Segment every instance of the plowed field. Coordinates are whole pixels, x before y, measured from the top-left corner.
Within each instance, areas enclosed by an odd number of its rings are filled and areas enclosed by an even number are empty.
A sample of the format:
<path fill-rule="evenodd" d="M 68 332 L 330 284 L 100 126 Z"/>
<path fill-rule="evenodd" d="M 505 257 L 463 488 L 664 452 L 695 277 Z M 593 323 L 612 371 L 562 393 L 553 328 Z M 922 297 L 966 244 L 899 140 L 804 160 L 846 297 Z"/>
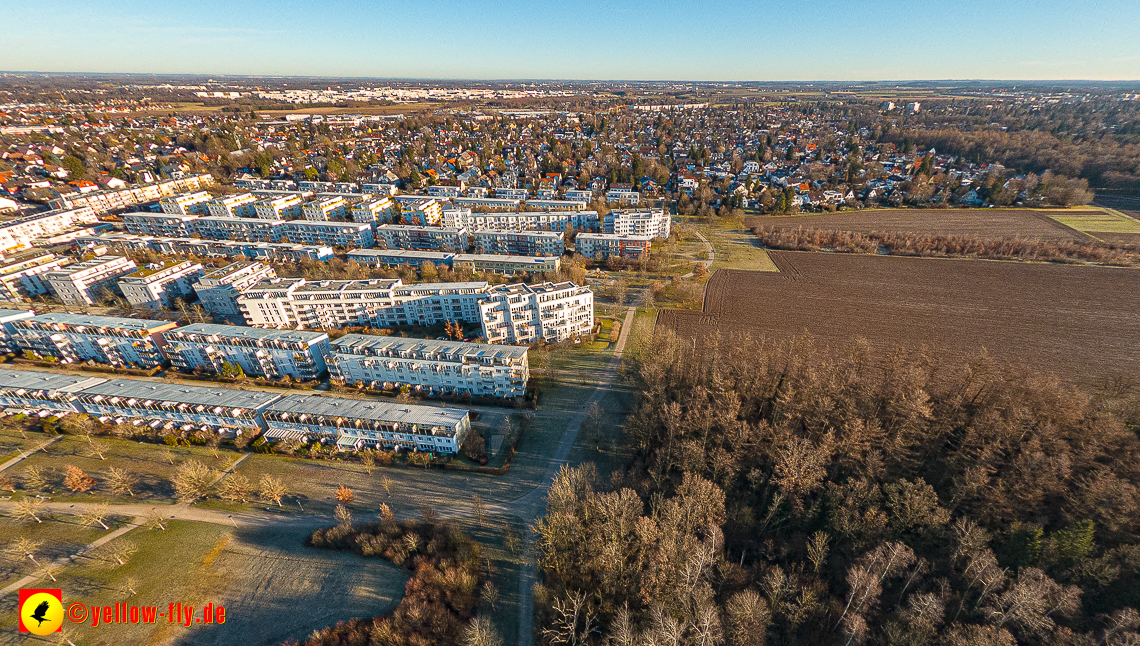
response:
<path fill-rule="evenodd" d="M 911 348 L 930 347 L 964 358 L 984 348 L 1000 359 L 1054 372 L 1074 381 L 1122 370 L 1140 374 L 1140 271 L 1097 267 L 818 253 L 770 252 L 781 273 L 720 270 L 708 282 L 703 312 L 662 311 L 657 324 L 699 341 L 718 331 L 725 340 L 743 331 L 752 335 L 792 336 L 806 330 L 825 341 L 842 342 L 861 336 L 880 348 L 901 344 Z"/>
<path fill-rule="evenodd" d="M 988 239 L 1015 237 L 1058 241 L 1089 239 L 1077 231 L 1048 217 L 1054 213 L 1076 214 L 1080 211 L 1042 211 L 1022 209 L 889 209 L 796 216 L 755 216 L 746 218 L 744 224 L 749 228 L 759 225 L 771 228 L 796 228 L 850 231 L 861 233 L 910 233 L 928 236 L 964 236 Z"/>

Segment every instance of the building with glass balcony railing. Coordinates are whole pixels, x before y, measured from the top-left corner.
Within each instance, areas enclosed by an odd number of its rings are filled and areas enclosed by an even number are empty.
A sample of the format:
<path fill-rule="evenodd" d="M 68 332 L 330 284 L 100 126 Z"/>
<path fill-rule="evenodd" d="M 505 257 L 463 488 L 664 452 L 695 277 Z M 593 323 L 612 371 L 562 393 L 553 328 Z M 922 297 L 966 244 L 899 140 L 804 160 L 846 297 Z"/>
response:
<path fill-rule="evenodd" d="M 203 369 L 209 372 L 220 372 L 224 362 L 239 366 L 246 375 L 271 379 L 279 379 L 285 376 L 302 380 L 312 380 L 322 375 L 327 368 L 326 362 L 330 352 L 329 336 L 325 333 L 197 323 L 179 327 L 164 334 L 167 344 L 165 352 L 174 366 L 186 370 Z"/>
<path fill-rule="evenodd" d="M 388 449 L 443 453 L 457 453 L 470 429 L 469 411 L 458 409 L 382 402 L 371 400 L 350 400 L 314 395 L 286 395 L 266 407 L 262 415 L 267 429 L 263 436 L 272 440 L 294 439 L 303 440 L 319 440 L 349 450 L 381 447 Z"/>
<path fill-rule="evenodd" d="M 330 378 L 341 383 L 356 384 L 387 389 L 406 386 L 418 391 L 502 397 L 516 397 L 524 395 L 529 373 L 527 347 L 352 334 L 348 334 L 333 341 L 329 365 Z"/>
<path fill-rule="evenodd" d="M 90 360 L 114 365 L 150 368 L 163 365 L 166 359 L 161 348 L 166 344 L 163 333 L 176 327 L 176 322 L 63 313 L 48 313 L 13 322 L 13 338 L 20 351 L 30 351 L 45 357 L 55 357 L 65 364 Z"/>
<path fill-rule="evenodd" d="M 530 285 L 520 284 L 495 286 L 479 299 L 480 318 L 484 338 L 489 343 L 528 344 L 540 341 L 556 342 L 590 334 L 593 327 L 593 294 L 588 288 L 566 282 Z"/>
<path fill-rule="evenodd" d="M 139 307 L 158 309 L 172 306 L 175 298 L 184 298 L 193 293 L 193 284 L 204 275 L 204 268 L 200 263 L 173 260 L 162 264 L 150 265 L 118 281 L 119 289 L 130 304 Z"/>
<path fill-rule="evenodd" d="M 116 379 L 88 386 L 76 393 L 77 402 L 87 414 L 103 418 L 123 418 L 127 420 L 139 420 L 155 428 L 164 427 L 169 429 L 190 430 L 194 429 L 218 431 L 231 434 L 256 433 L 263 429 L 262 412 L 281 395 L 266 392 L 122 379 Z"/>
<path fill-rule="evenodd" d="M 85 388 L 107 381 L 101 378 L 33 371 L 0 369 L 0 407 L 7 408 L 48 410 L 62 412 L 82 412 L 82 407 L 77 405 L 79 392 Z"/>
<path fill-rule="evenodd" d="M 254 261 L 239 261 L 211 271 L 202 276 L 193 286 L 203 308 L 214 314 L 230 317 L 240 316 L 241 312 L 236 303 L 237 296 L 245 289 L 264 280 L 276 277 L 276 271 L 269 265 Z"/>
<path fill-rule="evenodd" d="M 459 252 L 467 250 L 468 245 L 467 231 L 462 228 L 451 228 L 432 226 L 421 226 L 386 224 L 382 224 L 376 227 L 376 239 L 382 241 L 388 249 L 422 250 Z"/>
<path fill-rule="evenodd" d="M 107 293 L 114 293 L 117 289 L 118 279 L 135 272 L 138 268 L 137 264 L 128 258 L 119 256 L 105 255 L 60 267 L 44 275 L 44 280 L 59 301 L 68 305 L 92 305 Z"/>
<path fill-rule="evenodd" d="M 18 321 L 31 318 L 35 316 L 35 312 L 31 310 L 20 310 L 0 309 L 0 351 L 17 351 L 18 347 L 14 339 L 15 329 L 14 323 Z"/>

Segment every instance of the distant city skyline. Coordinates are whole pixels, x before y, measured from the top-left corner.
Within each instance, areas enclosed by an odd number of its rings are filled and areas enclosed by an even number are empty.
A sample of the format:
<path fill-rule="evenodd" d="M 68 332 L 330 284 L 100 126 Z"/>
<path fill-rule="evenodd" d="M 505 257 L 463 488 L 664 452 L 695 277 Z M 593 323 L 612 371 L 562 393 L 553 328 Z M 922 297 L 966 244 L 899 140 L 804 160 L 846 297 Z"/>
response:
<path fill-rule="evenodd" d="M 797 3 L 725 1 L 708 8 L 698 3 L 634 1 L 613 5 L 596 0 L 562 2 L 506 0 L 488 5 L 438 0 L 406 5 L 335 0 L 324 3 L 208 0 L 175 6 L 132 0 L 113 3 L 63 0 L 53 3 L 18 3 L 5 9 L 8 27 L 0 49 L 0 70 L 47 72 L 191 74 L 497 80 L 501 79 L 778 81 L 972 79 L 1065 80 L 1140 80 L 1140 11 L 1135 2 L 1108 0 L 1092 6 L 1048 0 L 997 6 L 978 0 L 929 7 L 918 3 L 821 0 Z"/>

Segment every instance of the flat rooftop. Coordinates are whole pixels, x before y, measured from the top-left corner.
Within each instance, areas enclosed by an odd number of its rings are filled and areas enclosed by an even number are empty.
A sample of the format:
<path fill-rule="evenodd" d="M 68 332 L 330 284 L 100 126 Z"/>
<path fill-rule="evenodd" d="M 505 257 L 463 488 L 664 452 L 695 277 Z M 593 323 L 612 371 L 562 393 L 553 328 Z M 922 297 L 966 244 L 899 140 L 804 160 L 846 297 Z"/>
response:
<path fill-rule="evenodd" d="M 36 390 L 59 391 L 71 393 L 81 391 L 88 387 L 105 382 L 106 379 L 65 374 L 33 371 L 21 371 L 5 369 L 0 369 L 0 389 L 11 391 L 23 389 L 31 391 Z"/>
<path fill-rule="evenodd" d="M 401 353 L 414 353 L 422 355 L 446 355 L 451 356 L 499 359 L 514 359 L 526 357 L 529 348 L 522 346 L 498 345 L 456 341 L 415 339 L 358 334 L 348 334 L 331 342 L 334 352 L 352 353 L 360 348 L 372 351 L 383 351 L 397 355 Z"/>
<path fill-rule="evenodd" d="M 26 321 L 43 324 L 59 324 L 71 327 L 81 326 L 86 327 L 114 328 L 143 331 L 175 325 L 172 321 L 100 316 L 72 313 L 47 313 L 34 316 Z"/>
<path fill-rule="evenodd" d="M 306 331 L 269 329 L 219 324 L 195 323 L 189 325 L 181 326 L 164 334 L 168 338 L 177 338 L 186 334 L 194 334 L 252 340 L 277 341 L 295 343 L 307 343 L 327 337 L 327 333 Z"/>
<path fill-rule="evenodd" d="M 453 428 L 468 416 L 468 411 L 459 409 L 391 403 L 368 400 L 345 399 L 315 395 L 294 394 L 283 397 L 269 406 L 264 412 L 300 414 L 306 414 L 312 416 L 326 416 L 330 422 L 336 418 L 361 419 L 410 425 L 428 428 L 438 426 Z"/>
<path fill-rule="evenodd" d="M 279 398 L 277 394 L 259 391 L 253 391 L 135 380 L 117 379 L 97 384 L 83 390 L 83 395 L 101 395 L 105 397 L 120 397 L 191 404 L 256 410 Z"/>

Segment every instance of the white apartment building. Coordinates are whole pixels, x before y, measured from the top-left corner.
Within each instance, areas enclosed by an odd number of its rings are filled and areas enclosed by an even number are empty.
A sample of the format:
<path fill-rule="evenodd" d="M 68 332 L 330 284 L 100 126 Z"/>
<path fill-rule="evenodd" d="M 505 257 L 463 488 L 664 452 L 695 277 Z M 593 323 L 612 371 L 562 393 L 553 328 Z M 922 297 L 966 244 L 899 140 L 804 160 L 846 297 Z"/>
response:
<path fill-rule="evenodd" d="M 21 351 L 33 351 L 42 356 L 54 356 L 64 363 L 92 360 L 102 363 L 126 366 L 132 365 L 149 368 L 161 365 L 166 361 L 161 349 L 165 344 L 162 333 L 176 327 L 176 322 L 62 313 L 48 313 L 13 322 L 13 338 Z"/>
<path fill-rule="evenodd" d="M 428 194 L 433 197 L 442 198 L 447 198 L 460 197 L 463 193 L 463 187 L 455 186 L 434 185 L 428 187 Z"/>
<path fill-rule="evenodd" d="M 579 231 L 600 231 L 600 219 L 597 211 L 533 211 L 502 213 L 487 213 L 473 212 L 469 209 L 454 209 L 445 210 L 444 226 L 465 228 L 470 231 L 477 231 L 485 229 L 495 229 L 520 231 L 529 230 L 552 231 L 564 231 L 569 226 Z"/>
<path fill-rule="evenodd" d="M 137 264 L 128 258 L 117 256 L 101 256 L 65 266 L 44 274 L 44 279 L 51 291 L 64 305 L 93 305 L 101 296 L 101 292 L 105 287 L 113 292 L 118 279 L 137 270 Z"/>
<path fill-rule="evenodd" d="M 269 329 L 240 326 L 196 323 L 168 331 L 164 335 L 167 345 L 164 349 L 173 366 L 186 370 L 201 368 L 211 372 L 220 372 L 222 365 L 227 362 L 241 367 L 246 375 L 276 380 L 284 376 L 306 381 L 314 379 L 326 371 L 330 350 L 328 333 Z"/>
<path fill-rule="evenodd" d="M 311 245 L 322 245 L 365 248 L 374 246 L 375 242 L 372 225 L 368 223 L 348 222 L 323 222 L 303 220 L 295 220 L 285 223 L 281 228 L 281 234 L 286 237 L 290 242 Z"/>
<path fill-rule="evenodd" d="M 494 211 L 514 211 L 518 209 L 522 202 L 520 199 L 494 198 L 458 197 L 451 200 L 453 204 L 462 208 L 483 208 Z"/>
<path fill-rule="evenodd" d="M 156 309 L 171 306 L 176 298 L 184 298 L 193 292 L 193 284 L 204 275 L 204 267 L 200 264 L 188 261 L 169 261 L 164 264 L 146 267 L 120 280 L 119 287 L 126 299 L 135 306 Z"/>
<path fill-rule="evenodd" d="M 464 269 L 480 274 L 486 272 L 510 275 L 518 273 L 531 273 L 556 272 L 560 269 L 561 256 L 536 256 L 485 254 L 455 254 L 451 261 L 452 267 L 457 270 Z"/>
<path fill-rule="evenodd" d="M 521 231 L 505 229 L 481 229 L 473 233 L 474 243 L 477 254 L 489 254 L 535 256 L 561 256 L 565 250 L 565 235 L 563 231 Z"/>
<path fill-rule="evenodd" d="M 158 202 L 163 213 L 174 215 L 201 215 L 207 213 L 207 202 L 213 199 L 210 193 L 203 191 L 163 197 Z"/>
<path fill-rule="evenodd" d="M 9 351 L 14 351 L 19 350 L 14 338 L 15 328 L 14 323 L 18 321 L 31 318 L 35 316 L 35 312 L 31 310 L 22 310 L 0 309 L 0 350 Z"/>
<path fill-rule="evenodd" d="M 519 397 L 524 395 L 529 373 L 526 347 L 390 337 L 355 334 L 348 334 L 332 342 L 332 352 L 329 364 L 330 378 L 340 383 L 359 384 L 375 388 L 389 389 L 407 386 L 414 390 L 421 391 L 501 397 Z"/>
<path fill-rule="evenodd" d="M 10 250 L 31 248 L 33 240 L 58 234 L 84 225 L 98 223 L 98 217 L 89 206 L 38 213 L 0 222 L 0 252 L 6 252 Z"/>
<path fill-rule="evenodd" d="M 567 200 L 578 201 L 589 203 L 593 198 L 593 191 L 586 189 L 568 189 L 565 193 L 565 197 Z"/>
<path fill-rule="evenodd" d="M 115 379 L 87 386 L 76 394 L 78 406 L 92 416 L 130 421 L 141 420 L 153 429 L 188 430 L 209 430 L 232 436 L 249 433 L 256 434 L 263 428 L 262 413 L 269 404 L 279 399 L 280 395 L 267 392 L 125 379 Z"/>
<path fill-rule="evenodd" d="M 279 242 L 288 223 L 277 220 L 266 220 L 254 218 L 203 216 L 188 223 L 191 230 L 191 235 L 197 235 L 204 239 L 267 242 Z"/>
<path fill-rule="evenodd" d="M 128 233 L 135 235 L 147 235 L 173 237 L 189 237 L 192 233 L 196 233 L 193 223 L 198 216 L 161 213 L 132 212 L 120 215 Z"/>
<path fill-rule="evenodd" d="M 590 334 L 594 323 L 593 294 L 589 289 L 570 282 L 532 285 L 519 284 L 497 286 L 482 296 L 479 302 L 480 318 L 484 338 L 488 343 L 529 344 L 541 341 L 556 342 Z"/>
<path fill-rule="evenodd" d="M 422 226 L 432 226 L 439 225 L 442 217 L 442 206 L 438 200 L 432 199 L 424 199 L 412 201 L 400 201 L 402 218 L 406 224 Z"/>
<path fill-rule="evenodd" d="M 382 224 L 376 227 L 376 236 L 378 240 L 383 242 L 388 249 L 447 251 L 457 252 L 466 250 L 468 242 L 466 229 L 428 226 L 421 226 L 386 224 Z"/>
<path fill-rule="evenodd" d="M 350 251 L 347 255 L 347 260 L 370 266 L 394 267 L 406 264 L 413 267 L 418 267 L 425 262 L 431 262 L 436 265 L 451 265 L 456 254 L 446 252 L 424 251 L 396 249 L 392 250 L 380 249 L 362 249 Z"/>
<path fill-rule="evenodd" d="M 637 192 L 627 188 L 615 188 L 607 191 L 606 198 L 608 203 L 618 203 L 631 205 L 635 206 L 639 204 L 641 195 Z"/>
<path fill-rule="evenodd" d="M 525 200 L 529 197 L 529 193 L 526 189 L 508 188 L 500 188 L 495 190 L 495 194 L 497 198 L 520 200 Z"/>
<path fill-rule="evenodd" d="M 347 200 L 343 197 L 339 196 L 335 196 L 317 199 L 302 206 L 302 215 L 305 220 L 323 222 L 338 220 L 344 220 L 346 213 Z"/>
<path fill-rule="evenodd" d="M 49 287 L 44 279 L 46 274 L 67 265 L 73 262 L 71 258 L 50 253 L 46 253 L 10 261 L 0 268 L 0 297 L 9 300 L 23 300 L 39 295 L 51 293 Z"/>
<path fill-rule="evenodd" d="M 398 279 L 347 280 L 307 282 L 301 278 L 275 278 L 248 288 L 237 300 L 247 324 L 257 327 L 328 329 L 357 325 L 381 328 L 394 325 L 434 325 L 450 320 L 461 320 L 474 323 L 479 320 L 478 300 L 488 289 L 488 282 L 404 284 Z"/>
<path fill-rule="evenodd" d="M 604 233 L 623 235 L 646 236 L 664 239 L 670 237 L 671 225 L 671 217 L 662 209 L 615 209 L 604 217 L 602 231 Z"/>
<path fill-rule="evenodd" d="M 257 198 L 251 193 L 226 195 L 206 202 L 206 208 L 209 215 L 217 217 L 253 217 L 255 213 L 254 208 Z"/>
<path fill-rule="evenodd" d="M 376 196 L 364 200 L 352 206 L 350 212 L 353 222 L 374 223 L 380 223 L 390 221 L 394 207 L 394 203 L 390 197 L 384 196 Z"/>
<path fill-rule="evenodd" d="M 266 407 L 262 415 L 267 428 L 264 437 L 271 439 L 316 439 L 335 442 L 337 446 L 347 450 L 371 449 L 377 447 L 420 452 L 457 453 L 471 427 L 468 412 L 460 409 L 389 403 L 370 400 L 352 400 L 314 395 L 286 395 Z"/>
<path fill-rule="evenodd" d="M 264 263 L 253 261 L 239 261 L 205 273 L 193 286 L 203 308 L 213 314 L 230 317 L 241 316 L 241 311 L 237 305 L 236 298 L 247 288 L 264 280 L 276 277 L 274 268 Z"/>
<path fill-rule="evenodd" d="M 63 209 L 90 207 L 95 213 L 100 214 L 138 206 L 176 195 L 180 192 L 195 191 L 216 185 L 214 178 L 208 173 L 204 173 L 115 189 L 100 190 L 87 193 L 75 193 L 60 197 L 50 202 L 52 208 Z"/>
<path fill-rule="evenodd" d="M 603 260 L 610 257 L 637 258 L 648 255 L 651 248 L 653 238 L 649 236 L 621 235 L 616 234 L 579 234 L 575 241 L 575 248 L 576 252 L 586 258 L 597 260 Z"/>
<path fill-rule="evenodd" d="M 292 194 L 262 200 L 253 204 L 254 215 L 260 219 L 271 220 L 290 220 L 301 216 L 303 200 L 300 195 Z"/>
<path fill-rule="evenodd" d="M 585 211 L 588 203 L 581 201 L 546 199 L 532 199 L 526 201 L 526 206 L 532 209 L 548 211 Z"/>
<path fill-rule="evenodd" d="M 391 196 L 396 195 L 398 188 L 393 184 L 365 183 L 361 185 L 362 187 L 362 192 L 366 194 L 377 194 L 387 196 Z"/>
<path fill-rule="evenodd" d="M 104 245 L 110 248 L 124 251 L 149 249 L 162 254 L 193 255 L 197 257 L 232 258 L 243 257 L 250 260 L 281 261 L 296 262 L 306 259 L 327 260 L 334 256 L 333 249 L 327 246 L 280 243 L 215 240 L 205 240 L 196 238 L 157 237 L 115 233 L 104 233 L 93 236 L 83 236 L 77 239 L 81 244 Z"/>

